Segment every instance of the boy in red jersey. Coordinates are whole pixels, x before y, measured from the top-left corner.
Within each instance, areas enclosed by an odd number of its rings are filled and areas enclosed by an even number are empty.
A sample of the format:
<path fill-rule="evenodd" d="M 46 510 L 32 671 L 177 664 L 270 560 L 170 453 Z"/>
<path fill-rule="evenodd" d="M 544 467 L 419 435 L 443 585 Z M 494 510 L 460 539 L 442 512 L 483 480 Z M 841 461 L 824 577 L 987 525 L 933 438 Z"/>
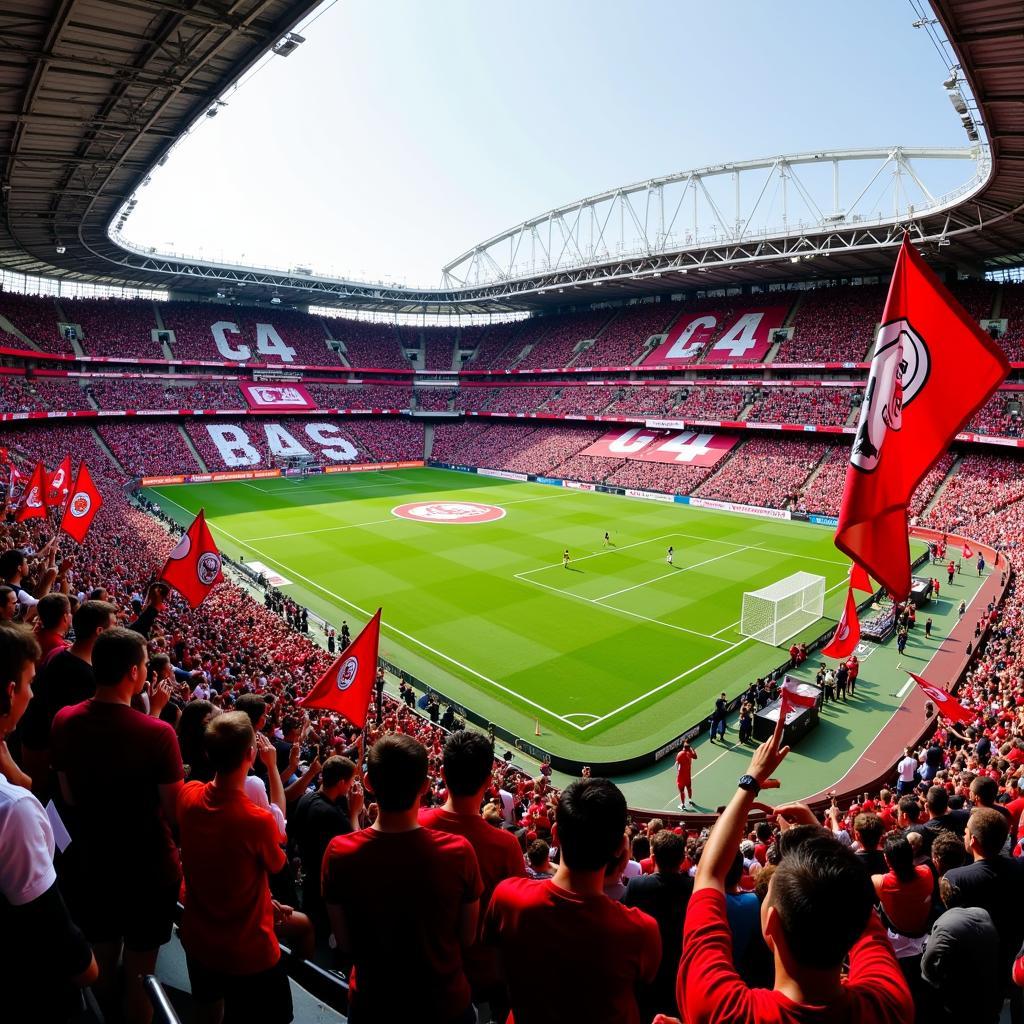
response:
<path fill-rule="evenodd" d="M 418 825 L 419 800 L 429 787 L 427 749 L 409 735 L 391 734 L 377 740 L 368 753 L 367 783 L 378 804 L 378 817 L 371 827 L 333 839 L 326 851 L 322 869 L 323 891 L 340 958 L 353 961 L 348 1018 L 351 1024 L 391 1021 L 430 1021 L 439 1024 L 470 1024 L 475 1018 L 461 952 L 475 943 L 482 886 L 476 855 L 466 839 Z"/>
<path fill-rule="evenodd" d="M 188 782 L 178 796 L 177 808 L 186 891 L 181 931 L 193 996 L 205 1021 L 250 1019 L 273 1024 L 288 1024 L 293 1018 L 289 980 L 280 961 L 280 948 L 274 930 L 275 916 L 286 916 L 291 909 L 273 903 L 268 876 L 282 869 L 286 861 L 277 824 L 271 813 L 252 802 L 244 790 L 246 775 L 256 759 L 256 736 L 249 717 L 243 710 L 215 716 L 205 730 L 205 749 L 216 774 L 212 783 Z"/>
<path fill-rule="evenodd" d="M 498 946 L 508 983 L 515 1024 L 561 1024 L 568 1021 L 585 1021 L 589 1024 L 640 1024 L 640 1015 L 635 993 L 637 982 L 650 983 L 655 979 L 661 957 L 661 939 L 657 923 L 649 915 L 611 900 L 604 892 L 606 876 L 620 878 L 628 857 L 625 798 L 608 779 L 585 778 L 568 786 L 559 799 L 552 841 L 560 848 L 560 863 L 552 880 L 508 879 L 497 885 L 485 918 L 484 939 Z"/>
<path fill-rule="evenodd" d="M 744 834 L 746 819 L 760 790 L 780 785 L 772 776 L 790 749 L 781 745 L 781 719 L 772 737 L 756 750 L 747 773 L 739 779 L 738 790 L 713 828 L 700 861 L 684 927 L 683 950 L 677 981 L 677 999 L 686 1024 L 829 1024 L 840 1019 L 848 1024 L 910 1024 L 914 1018 L 913 1001 L 886 935 L 872 907 L 874 896 L 870 880 L 854 853 L 820 828 L 811 811 L 799 803 L 776 809 L 784 832 L 780 844 L 781 857 L 761 909 L 761 929 L 775 962 L 775 989 L 750 989 L 737 973 L 732 956 L 732 936 L 726 914 L 725 880 Z M 849 955 L 849 977 L 842 979 L 842 965 Z"/>
<path fill-rule="evenodd" d="M 692 800 L 693 791 L 692 786 L 692 762 L 698 757 L 688 741 L 684 741 L 683 746 L 675 758 L 676 765 L 677 785 L 680 801 L 679 809 L 684 811 L 688 800 Z"/>

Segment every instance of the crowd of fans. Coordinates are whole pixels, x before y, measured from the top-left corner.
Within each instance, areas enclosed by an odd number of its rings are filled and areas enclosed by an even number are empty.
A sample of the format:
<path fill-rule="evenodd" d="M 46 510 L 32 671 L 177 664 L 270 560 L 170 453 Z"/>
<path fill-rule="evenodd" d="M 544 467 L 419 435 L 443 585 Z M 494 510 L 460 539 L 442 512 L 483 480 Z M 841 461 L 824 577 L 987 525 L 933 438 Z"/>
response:
<path fill-rule="evenodd" d="M 321 322 L 330 336 L 343 344 L 345 361 L 350 367 L 412 370 L 412 365 L 404 354 L 397 328 L 392 325 L 355 320 L 343 317 L 321 318 Z"/>
<path fill-rule="evenodd" d="M 303 384 L 319 408 L 358 409 L 409 409 L 411 401 L 412 387 L 400 383 L 395 385 L 370 383 L 356 384 L 331 384 L 308 381 Z"/>
<path fill-rule="evenodd" d="M 886 286 L 871 286 L 818 288 L 804 292 L 794 321 L 792 337 L 781 343 L 773 361 L 780 363 L 801 362 L 864 362 L 880 318 L 887 292 Z"/>
<path fill-rule="evenodd" d="M 59 303 L 67 321 L 79 328 L 78 337 L 84 352 L 89 355 L 125 357 L 130 359 L 145 358 L 161 358 L 163 353 L 153 334 L 157 326 L 152 302 L 138 299 L 88 298 L 62 298 Z"/>
<path fill-rule="evenodd" d="M 526 321 L 521 339 L 523 345 L 532 345 L 530 349 L 514 366 L 519 369 L 532 368 L 558 368 L 571 365 L 576 361 L 579 342 L 596 339 L 614 314 L 607 310 L 542 317 Z M 589 355 L 583 355 L 584 365 L 594 365 Z"/>
<path fill-rule="evenodd" d="M 974 432 L 992 436 L 1019 437 L 1024 436 L 1024 418 L 1022 418 L 1020 401 L 1016 392 L 998 392 L 978 411 L 965 429 L 970 432 Z"/>
<path fill-rule="evenodd" d="M 181 426 L 172 422 L 150 422 L 145 419 L 102 423 L 98 428 L 98 434 L 128 475 L 133 476 L 200 473 L 202 469 L 190 451 L 181 433 Z M 216 468 L 223 468 L 219 463 Z"/>
<path fill-rule="evenodd" d="M 459 393 L 457 388 L 451 387 L 420 387 L 415 389 L 414 398 L 416 408 L 427 411 L 446 411 L 450 409 L 453 401 Z"/>
<path fill-rule="evenodd" d="M 72 344 L 59 329 L 59 313 L 53 296 L 39 296 L 0 291 L 0 316 L 43 351 L 51 353 L 73 353 Z M 10 332 L 5 327 L 0 327 L 0 337 L 5 345 L 21 349 L 25 347 L 21 337 Z"/>
<path fill-rule="evenodd" d="M 597 339 L 594 345 L 581 356 L 578 362 L 585 365 L 597 367 L 616 367 L 634 365 L 646 350 L 646 343 L 650 337 L 664 333 L 679 311 L 678 305 L 662 302 L 631 306 L 619 311 Z"/>
<path fill-rule="evenodd" d="M 860 391 L 846 388 L 828 388 L 764 387 L 744 418 L 753 422 L 778 423 L 782 422 L 818 425 L 845 425 L 851 414 L 851 397 Z"/>

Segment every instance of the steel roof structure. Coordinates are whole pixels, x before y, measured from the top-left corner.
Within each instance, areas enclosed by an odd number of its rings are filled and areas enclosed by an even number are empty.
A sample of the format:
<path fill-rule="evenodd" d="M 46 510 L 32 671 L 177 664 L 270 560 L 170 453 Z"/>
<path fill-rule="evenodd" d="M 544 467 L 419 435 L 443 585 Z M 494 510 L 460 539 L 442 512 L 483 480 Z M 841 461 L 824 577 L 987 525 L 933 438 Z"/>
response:
<path fill-rule="evenodd" d="M 442 288 L 419 289 L 319 277 L 310 272 L 235 266 L 166 255 L 126 244 L 118 232 L 138 187 L 197 119 L 217 114 L 219 97 L 269 52 L 288 53 L 288 35 L 318 4 L 306 0 L 0 0 L 0 269 L 72 280 L 172 290 L 212 298 L 220 292 L 240 301 L 329 305 L 404 313 L 491 313 L 548 308 L 730 285 L 885 273 L 904 227 L 909 228 L 933 263 L 973 273 L 1024 263 L 1024 6 L 1017 0 L 930 0 L 932 17 L 919 20 L 947 55 L 951 74 L 945 84 L 970 144 L 961 150 L 907 148 L 803 154 L 701 169 L 620 188 L 558 208 L 483 242 L 444 267 Z M 874 169 L 873 181 L 889 182 L 885 209 L 838 205 L 838 180 L 863 163 Z M 928 187 L 928 160 L 969 160 L 962 187 L 936 197 Z M 815 164 L 831 169 L 835 198 L 806 184 Z M 783 197 L 763 222 L 767 194 Z M 721 200 L 723 182 L 734 189 L 735 203 Z"/>

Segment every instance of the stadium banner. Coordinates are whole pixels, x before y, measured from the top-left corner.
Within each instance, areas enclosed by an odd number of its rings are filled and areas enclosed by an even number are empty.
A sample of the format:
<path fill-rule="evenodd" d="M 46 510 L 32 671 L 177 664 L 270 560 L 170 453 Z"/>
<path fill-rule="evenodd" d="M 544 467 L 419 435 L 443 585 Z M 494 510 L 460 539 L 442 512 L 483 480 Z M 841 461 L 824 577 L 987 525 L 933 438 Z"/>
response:
<path fill-rule="evenodd" d="M 592 483 L 583 482 L 571 480 L 562 480 L 562 486 L 566 488 L 592 492 L 595 491 L 596 485 Z"/>
<path fill-rule="evenodd" d="M 317 408 L 316 404 L 305 388 L 298 384 L 243 383 L 238 385 L 251 410 L 293 411 L 298 410 L 312 410 Z"/>
<path fill-rule="evenodd" d="M 809 518 L 810 524 L 832 527 L 838 526 L 838 517 L 818 514 L 810 514 Z"/>
<path fill-rule="evenodd" d="M 595 484 L 595 490 L 600 493 L 613 494 L 623 496 L 625 492 L 623 488 L 619 487 L 611 486 L 604 484 Z"/>
<path fill-rule="evenodd" d="M 344 465 L 327 465 L 322 470 L 326 474 L 376 470 L 390 470 L 412 468 L 422 468 L 425 464 L 423 460 L 407 460 L 391 462 L 343 464 Z M 460 469 L 462 467 L 446 467 Z"/>
<path fill-rule="evenodd" d="M 527 482 L 529 478 L 527 474 L 487 468 L 477 468 L 477 474 L 483 476 L 518 482 Z"/>
<path fill-rule="evenodd" d="M 667 493 L 627 488 L 624 492 L 625 496 L 629 497 L 668 503 L 673 503 L 675 500 L 675 496 Z"/>
<path fill-rule="evenodd" d="M 754 516 L 771 519 L 786 520 L 792 519 L 790 510 L 767 508 L 732 502 L 690 497 L 689 504 L 695 507 Z"/>
<path fill-rule="evenodd" d="M 769 335 L 772 330 L 782 326 L 788 312 L 788 305 L 755 307 L 727 312 L 711 311 L 683 313 L 672 327 L 664 341 L 650 353 L 641 365 L 645 367 L 657 365 L 672 366 L 691 362 L 707 350 L 703 364 L 730 364 L 735 361 L 762 361 L 770 347 Z M 707 349 L 717 331 L 717 340 Z"/>
<path fill-rule="evenodd" d="M 141 478 L 140 483 L 142 487 L 157 486 L 163 486 L 173 484 L 237 481 L 276 478 L 282 476 L 280 468 L 270 469 L 242 471 L 230 471 L 199 474 L 160 476 L 145 476 Z"/>
<path fill-rule="evenodd" d="M 536 476 L 533 481 L 542 484 L 561 487 L 563 483 L 563 479 L 544 476 Z"/>
<path fill-rule="evenodd" d="M 739 439 L 734 436 L 695 432 L 691 430 L 665 431 L 634 427 L 623 430 L 610 431 L 581 452 L 581 455 L 673 464 L 681 464 L 705 467 L 713 466 L 732 449 Z"/>

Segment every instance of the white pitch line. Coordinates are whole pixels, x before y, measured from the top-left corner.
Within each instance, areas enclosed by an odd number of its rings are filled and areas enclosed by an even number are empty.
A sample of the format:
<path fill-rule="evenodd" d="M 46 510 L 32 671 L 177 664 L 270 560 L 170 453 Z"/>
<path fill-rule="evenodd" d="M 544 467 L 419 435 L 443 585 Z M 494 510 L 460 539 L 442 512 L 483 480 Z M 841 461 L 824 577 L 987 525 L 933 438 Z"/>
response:
<path fill-rule="evenodd" d="M 657 541 L 685 535 L 670 533 L 625 545 L 610 547 L 608 549 L 571 559 L 574 563 L 614 553 Z M 548 569 L 561 567 L 562 562 L 549 564 L 514 574 L 516 578 L 523 578 L 528 575 Z"/>
<path fill-rule="evenodd" d="M 707 634 L 670 623 L 635 612 L 609 605 L 599 604 L 596 600 L 584 597 L 532 579 L 521 578 L 522 582 L 548 590 L 561 596 L 590 604 L 603 610 L 624 615 L 656 624 L 667 628 L 723 643 L 728 643 L 728 641 L 718 639 Z"/>
<path fill-rule="evenodd" d="M 913 679 L 908 679 L 902 688 L 897 692 L 897 697 L 903 698 L 910 688 L 915 684 Z"/>
<path fill-rule="evenodd" d="M 436 649 L 394 626 L 382 622 L 381 628 L 395 634 L 492 686 L 520 700 L 534 708 L 579 730 L 585 728 L 533 701 Z M 238 544 L 251 550 L 264 559 L 336 601 L 349 607 L 368 619 L 372 617 L 372 613 L 322 586 L 245 541 L 241 540 L 213 522 L 209 522 L 209 526 Z M 167 500 L 190 515 L 196 514 L 169 498 Z"/>
<path fill-rule="evenodd" d="M 631 591 L 669 577 L 676 576 L 689 570 L 694 569 L 713 562 L 736 555 L 743 551 L 748 550 L 752 546 L 742 546 L 733 551 L 695 563 L 677 568 L 646 581 L 633 585 L 594 599 L 597 603 L 623 593 Z"/>
<path fill-rule="evenodd" d="M 333 532 L 403 521 L 398 517 L 392 516 L 386 519 L 347 525 L 273 535 L 268 535 L 250 538 L 249 541 L 260 541 L 282 539 L 328 532 Z M 236 542 L 245 543 L 240 541 Z"/>
<path fill-rule="evenodd" d="M 739 625 L 742 620 L 736 620 L 736 621 L 716 631 L 713 636 L 717 638 L 719 634 L 727 631 L 733 627 Z M 824 594 L 830 593 L 846 585 L 848 581 L 844 578 L 832 587 L 827 588 Z M 764 549 L 758 548 L 758 550 L 766 550 Z M 801 556 L 792 556 L 795 557 L 803 557 Z"/>

